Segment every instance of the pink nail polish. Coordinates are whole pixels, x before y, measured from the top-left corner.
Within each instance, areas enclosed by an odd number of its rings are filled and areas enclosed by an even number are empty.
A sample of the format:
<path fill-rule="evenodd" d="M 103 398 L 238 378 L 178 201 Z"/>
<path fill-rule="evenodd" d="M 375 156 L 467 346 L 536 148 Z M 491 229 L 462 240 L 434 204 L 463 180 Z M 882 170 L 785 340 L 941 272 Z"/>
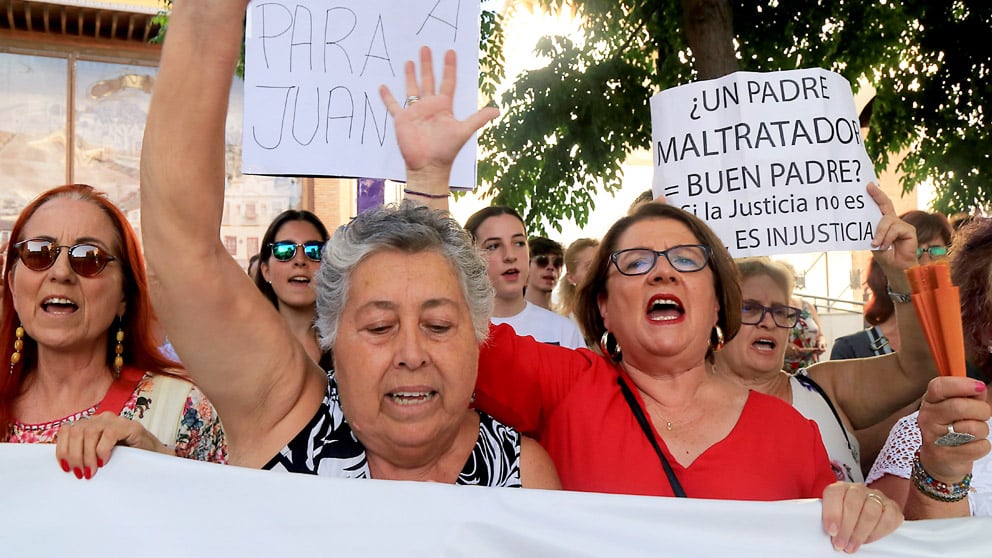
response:
<path fill-rule="evenodd" d="M 67 461 L 63 459 L 64 460 L 60 460 L 60 465 L 64 472 L 68 473 L 70 471 L 70 467 Z"/>
<path fill-rule="evenodd" d="M 986 391 L 987 387 L 985 383 L 978 381 L 980 382 L 976 382 L 975 389 L 977 393 L 982 393 Z"/>
<path fill-rule="evenodd" d="M 75 468 L 74 467 L 73 472 L 77 479 L 82 479 L 83 477 L 82 470 L 79 468 Z"/>

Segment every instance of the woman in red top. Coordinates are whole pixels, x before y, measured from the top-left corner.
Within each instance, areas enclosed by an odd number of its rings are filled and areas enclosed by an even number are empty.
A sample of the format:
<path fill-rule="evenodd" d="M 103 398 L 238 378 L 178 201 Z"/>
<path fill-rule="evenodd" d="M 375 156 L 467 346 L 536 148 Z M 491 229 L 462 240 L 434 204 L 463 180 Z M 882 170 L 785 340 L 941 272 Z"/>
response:
<path fill-rule="evenodd" d="M 719 239 L 696 217 L 674 207 L 650 203 L 617 222 L 604 237 L 590 270 L 593 275 L 579 290 L 576 315 L 588 338 L 601 339 L 605 357 L 584 349 L 572 351 L 513 336 L 507 328 L 496 327 L 480 354 L 477 406 L 520 429 L 537 435 L 556 463 L 564 488 L 639 494 L 672 495 L 682 492 L 693 497 L 765 499 L 823 497 L 823 524 L 835 548 L 850 552 L 893 531 L 903 518 L 897 505 L 861 484 L 835 483 L 816 426 L 782 401 L 744 389 L 712 371 L 713 353 L 740 328 L 741 286 L 734 264 Z M 425 72 L 419 84 L 412 64 L 406 65 L 407 108 L 403 108 L 387 90 L 382 95 L 396 123 L 398 141 L 408 167 L 407 189 L 436 205 L 446 200 L 450 165 L 462 144 L 451 139 L 460 136 L 466 122 L 453 121 L 447 103 L 436 102 L 453 94 L 450 86 L 435 94 L 434 77 Z M 454 72 L 454 55 L 449 52 L 445 59 L 445 75 Z M 430 52 L 422 48 L 421 66 L 429 68 Z M 893 239 L 878 238 L 878 244 L 886 248 Z"/>
<path fill-rule="evenodd" d="M 836 483 L 816 425 L 779 400 L 742 387 L 713 372 L 713 356 L 740 328 L 741 288 L 734 262 L 713 232 L 698 218 L 673 206 L 651 203 L 618 221 L 605 236 L 592 264 L 593 276 L 579 288 L 576 314 L 589 338 L 599 338 L 603 354 L 546 347 L 496 326 L 480 357 L 476 405 L 495 417 L 537 437 L 555 461 L 564 489 L 632 494 L 754 500 L 824 498 L 824 524 L 836 547 L 851 551 L 895 529 L 903 517 L 897 505 L 860 484 Z M 839 534 L 837 524 L 848 525 L 851 530 Z"/>

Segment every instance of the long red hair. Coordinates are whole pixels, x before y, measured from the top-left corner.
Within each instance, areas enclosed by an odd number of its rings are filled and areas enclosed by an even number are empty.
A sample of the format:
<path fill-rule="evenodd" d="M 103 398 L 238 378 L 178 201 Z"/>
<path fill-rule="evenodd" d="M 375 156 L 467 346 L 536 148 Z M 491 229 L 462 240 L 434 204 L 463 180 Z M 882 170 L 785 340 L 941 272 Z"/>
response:
<path fill-rule="evenodd" d="M 127 308 L 121 324 L 125 333 L 123 342 L 125 364 L 144 370 L 161 373 L 171 369 L 178 369 L 181 365 L 161 355 L 153 329 L 155 318 L 148 291 L 144 260 L 136 234 L 124 215 L 104 194 L 87 185 L 73 184 L 55 188 L 41 194 L 21 212 L 12 229 L 9 246 L 25 239 L 19 238 L 25 225 L 40 207 L 55 199 L 69 199 L 89 202 L 102 209 L 112 222 L 122 247 L 118 260 L 123 273 L 123 288 Z M 0 441 L 7 439 L 10 422 L 14 419 L 12 414 L 13 402 L 21 393 L 21 386 L 26 374 L 33 370 L 37 360 L 37 345 L 26 333 L 19 363 L 7 370 L 14 348 L 15 331 L 19 324 L 11 294 L 11 274 L 19 259 L 11 249 L 3 265 L 3 294 L 0 320 Z M 107 363 L 112 369 L 115 353 L 116 337 L 112 332 L 108 336 Z"/>

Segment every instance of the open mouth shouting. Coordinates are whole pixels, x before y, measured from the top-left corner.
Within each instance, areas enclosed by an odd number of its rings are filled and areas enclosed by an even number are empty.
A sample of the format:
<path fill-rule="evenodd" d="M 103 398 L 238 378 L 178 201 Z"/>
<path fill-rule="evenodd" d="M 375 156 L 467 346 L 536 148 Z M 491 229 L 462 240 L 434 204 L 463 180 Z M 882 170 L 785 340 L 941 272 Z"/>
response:
<path fill-rule="evenodd" d="M 763 336 L 756 339 L 751 346 L 759 352 L 768 353 L 773 353 L 778 344 L 774 339 L 770 337 Z"/>
<path fill-rule="evenodd" d="M 44 312 L 54 314 L 69 314 L 78 310 L 78 304 L 68 298 L 61 296 L 50 296 L 42 301 L 41 307 Z"/>
<path fill-rule="evenodd" d="M 679 320 L 683 318 L 685 314 L 685 310 L 681 301 L 678 297 L 668 294 L 660 294 L 654 296 L 649 300 L 646 311 L 647 317 L 650 321 L 659 322 L 671 322 Z"/>
<path fill-rule="evenodd" d="M 297 275 L 289 278 L 288 282 L 295 285 L 309 285 L 311 282 L 311 277 L 304 275 Z"/>

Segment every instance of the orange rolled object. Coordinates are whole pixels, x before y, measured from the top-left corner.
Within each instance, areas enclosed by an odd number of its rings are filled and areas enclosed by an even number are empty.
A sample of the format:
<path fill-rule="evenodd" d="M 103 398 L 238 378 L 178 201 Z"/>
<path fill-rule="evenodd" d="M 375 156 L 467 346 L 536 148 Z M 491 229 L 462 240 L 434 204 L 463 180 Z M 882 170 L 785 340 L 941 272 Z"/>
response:
<path fill-rule="evenodd" d="M 911 299 L 940 375 L 948 375 L 949 368 L 945 351 L 933 293 L 933 283 L 935 279 L 928 266 L 916 266 L 905 271 L 911 286 Z"/>
<path fill-rule="evenodd" d="M 946 361 L 947 369 L 939 368 L 941 375 L 966 377 L 966 361 L 965 357 L 959 288 L 951 283 L 949 266 L 945 261 L 932 264 L 935 282 L 933 292 Z"/>

